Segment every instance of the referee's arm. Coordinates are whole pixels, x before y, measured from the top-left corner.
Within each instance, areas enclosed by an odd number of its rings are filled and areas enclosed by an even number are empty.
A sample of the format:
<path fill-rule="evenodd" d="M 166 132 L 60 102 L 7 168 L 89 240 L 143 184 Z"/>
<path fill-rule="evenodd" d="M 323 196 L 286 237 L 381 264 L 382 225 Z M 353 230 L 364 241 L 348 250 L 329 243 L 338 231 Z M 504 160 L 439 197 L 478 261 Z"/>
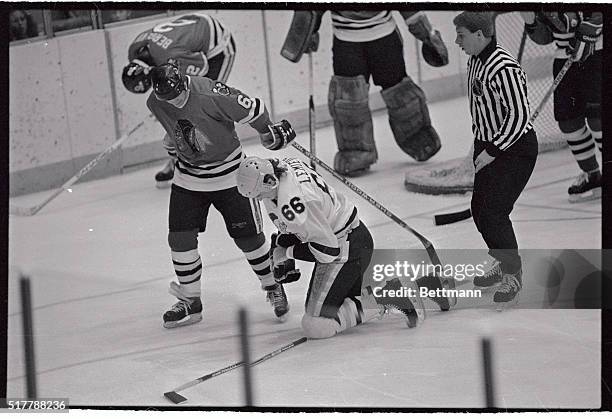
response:
<path fill-rule="evenodd" d="M 493 136 L 492 140 L 486 144 L 486 150 L 492 156 L 498 156 L 505 150 L 512 145 L 524 134 L 529 123 L 529 105 L 527 93 L 526 77 L 521 68 L 517 66 L 505 66 L 496 73 L 491 84 L 498 94 L 502 105 L 505 109 L 505 116 L 499 130 Z"/>

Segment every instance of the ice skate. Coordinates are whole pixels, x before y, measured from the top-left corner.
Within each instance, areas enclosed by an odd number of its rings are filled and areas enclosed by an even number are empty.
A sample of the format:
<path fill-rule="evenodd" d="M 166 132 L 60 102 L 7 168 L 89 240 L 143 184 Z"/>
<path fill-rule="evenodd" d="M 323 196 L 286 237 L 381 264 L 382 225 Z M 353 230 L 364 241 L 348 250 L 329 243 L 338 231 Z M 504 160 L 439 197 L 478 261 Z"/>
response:
<path fill-rule="evenodd" d="M 163 318 L 165 328 L 173 328 L 193 324 L 202 321 L 202 309 L 203 311 L 201 300 L 199 297 L 189 299 L 181 299 L 176 303 L 169 310 L 164 313 Z"/>
<path fill-rule="evenodd" d="M 155 175 L 156 184 L 157 188 L 163 189 L 169 187 L 173 178 L 174 172 L 174 168 L 175 164 L 173 159 L 169 159 L 164 168 Z"/>
<path fill-rule="evenodd" d="M 287 297 L 282 284 L 276 284 L 268 287 L 264 287 L 264 289 L 267 293 L 267 299 L 270 303 L 274 309 L 274 313 L 280 322 L 285 322 L 288 318 L 288 313 L 290 308 Z"/>
<path fill-rule="evenodd" d="M 503 276 L 502 283 L 499 288 L 495 291 L 493 298 L 494 303 L 496 306 L 497 311 L 502 311 L 503 309 L 511 307 L 518 304 L 520 291 L 522 287 L 522 270 L 520 270 L 515 274 L 504 274 Z"/>
<path fill-rule="evenodd" d="M 602 188 L 601 185 L 601 174 L 599 170 L 589 173 L 584 172 L 579 175 L 574 182 L 568 189 L 569 198 L 568 199 L 570 203 L 575 203 L 588 201 L 597 199 L 601 197 Z"/>
<path fill-rule="evenodd" d="M 379 293 L 380 297 L 374 295 L 374 299 L 381 309 L 380 317 L 397 312 L 401 313 L 405 317 L 408 328 L 413 328 L 423 323 L 426 317 L 425 307 L 417 289 L 415 282 L 409 280 L 409 286 L 403 286 L 399 279 L 395 278 L 386 282 L 386 284 Z M 389 296 L 389 291 L 401 292 L 402 296 Z M 372 292 L 369 286 L 367 292 Z"/>
<path fill-rule="evenodd" d="M 503 275 L 499 261 L 495 261 L 492 267 L 486 272 L 482 275 L 476 276 L 474 277 L 473 282 L 475 288 L 488 288 L 500 284 L 502 281 Z"/>

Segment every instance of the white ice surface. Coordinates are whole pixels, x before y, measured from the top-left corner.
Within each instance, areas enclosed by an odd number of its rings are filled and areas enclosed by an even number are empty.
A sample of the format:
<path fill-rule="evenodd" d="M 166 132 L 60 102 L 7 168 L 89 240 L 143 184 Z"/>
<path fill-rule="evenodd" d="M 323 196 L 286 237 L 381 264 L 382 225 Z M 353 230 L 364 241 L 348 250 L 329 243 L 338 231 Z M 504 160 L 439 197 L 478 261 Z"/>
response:
<path fill-rule="evenodd" d="M 286 287 L 293 310 L 287 323 L 278 324 L 245 259 L 227 235 L 218 212 L 211 210 L 207 231 L 199 237 L 204 266 L 203 285 L 204 321 L 190 327 L 168 330 L 161 328 L 161 315 L 174 301 L 166 290 L 174 274 L 166 242 L 168 191 L 155 189 L 153 178 L 157 166 L 72 187 L 33 217 L 9 217 L 9 278 L 8 397 L 23 397 L 25 387 L 20 310 L 17 279 L 20 272 L 28 273 L 32 279 L 39 394 L 48 397 L 69 397 L 73 406 L 170 406 L 163 393 L 192 379 L 240 361 L 237 309 L 246 305 L 250 314 L 252 357 L 256 358 L 302 336 L 300 322 L 311 266 L 300 263 L 304 280 Z M 509 310 L 500 314 L 487 307 L 431 314 L 421 329 L 408 330 L 400 318 L 390 318 L 365 324 L 329 340 L 310 341 L 253 368 L 255 403 L 259 406 L 358 407 L 483 407 L 484 402 L 479 341 L 484 334 L 493 339 L 498 403 L 499 407 L 562 408 L 599 408 L 600 399 L 600 312 L 596 310 Z M 541 154 L 534 173 L 512 215 L 520 247 L 538 249 L 601 248 L 601 201 L 570 205 L 565 191 L 578 169 L 568 150 Z M 373 118 L 380 160 L 369 174 L 351 180 L 434 243 L 437 248 L 485 248 L 471 220 L 443 227 L 432 226 L 434 212 L 464 209 L 469 203 L 469 196 L 427 196 L 407 192 L 402 185 L 405 170 L 418 164 L 402 153 L 395 144 L 384 112 Z M 443 148 L 431 163 L 466 155 L 471 140 L 465 98 L 431 105 L 432 119 L 443 141 Z M 328 182 L 354 199 L 379 248 L 421 248 L 414 237 L 320 169 Z M 189 406 L 238 406 L 243 404 L 241 373 L 238 369 L 184 391 Z M 317 129 L 317 153 L 331 164 L 336 146 L 332 127 Z M 50 191 L 11 199 L 11 205 L 31 206 L 45 198 Z M 248 155 L 272 156 L 255 142 L 244 146 Z M 308 133 L 303 133 L 296 140 L 308 147 Z M 295 149 L 276 154 L 301 157 Z M 266 221 L 266 234 L 272 232 L 272 224 Z"/>

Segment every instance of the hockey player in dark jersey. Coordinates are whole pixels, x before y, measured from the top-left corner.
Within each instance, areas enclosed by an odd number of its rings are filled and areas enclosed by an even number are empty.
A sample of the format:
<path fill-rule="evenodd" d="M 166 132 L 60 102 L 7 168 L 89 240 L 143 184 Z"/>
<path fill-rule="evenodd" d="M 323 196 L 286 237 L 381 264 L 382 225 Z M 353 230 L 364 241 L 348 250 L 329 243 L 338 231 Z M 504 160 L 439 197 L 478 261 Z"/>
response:
<path fill-rule="evenodd" d="M 396 142 L 403 151 L 418 161 L 426 161 L 438 152 L 441 146 L 440 138 L 431 124 L 424 91 L 406 74 L 402 40 L 391 11 L 362 10 L 358 11 L 331 11 L 333 35 L 332 57 L 334 74 L 330 83 L 328 99 L 329 110 L 333 120 L 338 149 L 334 161 L 334 170 L 345 175 L 355 175 L 368 169 L 378 158 L 373 132 L 372 120 L 368 102 L 370 76 L 376 85 L 381 87 L 381 93 L 388 110 L 389 122 Z M 316 40 L 322 12 L 317 11 L 297 11 L 282 51 L 283 56 L 296 62 L 304 52 L 310 52 L 318 46 Z M 411 33 L 422 42 L 422 50 L 425 61 L 434 66 L 442 66 L 448 64 L 448 52 L 438 31 L 434 30 L 425 14 L 421 12 L 400 12 Z"/>
<path fill-rule="evenodd" d="M 569 199 L 572 203 L 595 199 L 601 197 L 601 173 L 596 156 L 596 147 L 602 152 L 601 103 L 603 46 L 602 21 L 602 12 L 561 12 L 521 12 L 528 35 L 534 42 L 543 45 L 555 42 L 557 51 L 553 64 L 553 78 L 558 74 L 568 58 L 574 62 L 554 92 L 554 116 L 582 172 L 568 189 Z"/>
<path fill-rule="evenodd" d="M 203 13 L 191 13 L 157 25 L 139 34 L 130 45 L 128 51 L 129 64 L 123 70 L 122 80 L 126 89 L 134 93 L 146 93 L 150 87 L 149 72 L 152 67 L 164 64 L 173 59 L 184 74 L 191 75 L 205 76 L 211 79 L 226 82 L 234 62 L 236 46 L 231 33 L 218 19 Z M 166 165 L 155 177 L 158 188 L 167 187 L 172 179 L 176 160 L 171 156 Z"/>
<path fill-rule="evenodd" d="M 289 122 L 272 123 L 265 105 L 259 98 L 251 97 L 236 89 L 205 77 L 183 75 L 174 64 L 165 64 L 151 69 L 153 90 L 147 101 L 147 106 L 163 126 L 167 133 L 164 144 L 169 153 L 177 158 L 176 171 L 171 189 L 169 208 L 169 228 L 168 241 L 178 282 L 171 282 L 170 293 L 180 299 L 163 317 L 165 327 L 169 328 L 194 323 L 202 319 L 201 285 L 202 262 L 198 250 L 198 233 L 205 231 L 208 212 L 212 204 L 222 215 L 229 235 L 244 253 L 254 273 L 258 276 L 277 317 L 283 322 L 290 308 L 283 287 L 274 281 L 268 258 L 269 245 L 262 231 L 262 220 L 258 202 L 239 195 L 236 186 L 236 172 L 241 161 L 245 158 L 235 128 L 235 123 L 249 124 L 260 133 L 261 142 L 267 149 L 278 150 L 288 145 L 296 136 Z"/>
<path fill-rule="evenodd" d="M 329 338 L 349 328 L 381 316 L 384 312 L 387 301 L 379 301 L 368 288 L 362 290 L 364 273 L 370 262 L 373 251 L 373 241 L 369 230 L 359 218 L 357 208 L 342 194 L 326 183 L 323 178 L 303 162 L 295 158 L 275 159 L 264 159 L 257 157 L 249 157 L 240 164 L 237 176 L 238 191 L 246 197 L 262 200 L 270 218 L 279 231 L 273 235 L 271 254 L 274 278 L 280 283 L 290 283 L 298 280 L 301 274 L 295 267 L 295 259 L 315 263 L 306 299 L 305 313 L 302 319 L 303 332 L 310 338 Z M 414 296 L 393 300 L 391 304 L 405 315 L 409 327 L 415 327 L 425 319 L 424 307 L 418 293 Z M 429 288 L 442 286 L 439 280 L 434 285 L 431 278 L 420 278 L 416 284 Z M 402 286 L 397 279 L 394 284 L 388 283 L 387 287 Z M 448 309 L 450 304 L 447 300 L 443 309 Z"/>

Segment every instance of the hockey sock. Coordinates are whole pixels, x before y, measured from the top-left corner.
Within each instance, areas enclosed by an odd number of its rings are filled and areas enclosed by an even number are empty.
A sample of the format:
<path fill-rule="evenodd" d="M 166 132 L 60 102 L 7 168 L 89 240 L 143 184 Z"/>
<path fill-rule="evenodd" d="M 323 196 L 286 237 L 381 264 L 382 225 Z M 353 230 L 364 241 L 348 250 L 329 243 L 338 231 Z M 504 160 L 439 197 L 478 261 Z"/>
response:
<path fill-rule="evenodd" d="M 598 170 L 599 166 L 596 159 L 595 152 L 595 142 L 588 129 L 584 126 L 578 130 L 570 133 L 563 133 L 563 135 L 569 145 L 570 149 L 580 168 L 585 172 L 590 172 Z"/>
<path fill-rule="evenodd" d="M 262 288 L 276 284 L 271 271 L 269 259 L 269 251 L 270 245 L 267 239 L 262 245 L 255 249 L 244 253 L 251 267 L 261 282 Z"/>
<path fill-rule="evenodd" d="M 595 143 L 596 143 L 600 153 L 602 152 L 602 131 L 596 131 L 592 129 L 591 130 L 591 134 L 594 139 Z"/>
<path fill-rule="evenodd" d="M 197 249 L 192 249 L 185 251 L 171 251 L 172 259 L 176 275 L 178 279 L 181 288 L 181 292 L 184 296 L 189 298 L 200 297 L 201 291 L 201 286 L 200 281 L 202 270 L 202 264 L 200 256 Z"/>

